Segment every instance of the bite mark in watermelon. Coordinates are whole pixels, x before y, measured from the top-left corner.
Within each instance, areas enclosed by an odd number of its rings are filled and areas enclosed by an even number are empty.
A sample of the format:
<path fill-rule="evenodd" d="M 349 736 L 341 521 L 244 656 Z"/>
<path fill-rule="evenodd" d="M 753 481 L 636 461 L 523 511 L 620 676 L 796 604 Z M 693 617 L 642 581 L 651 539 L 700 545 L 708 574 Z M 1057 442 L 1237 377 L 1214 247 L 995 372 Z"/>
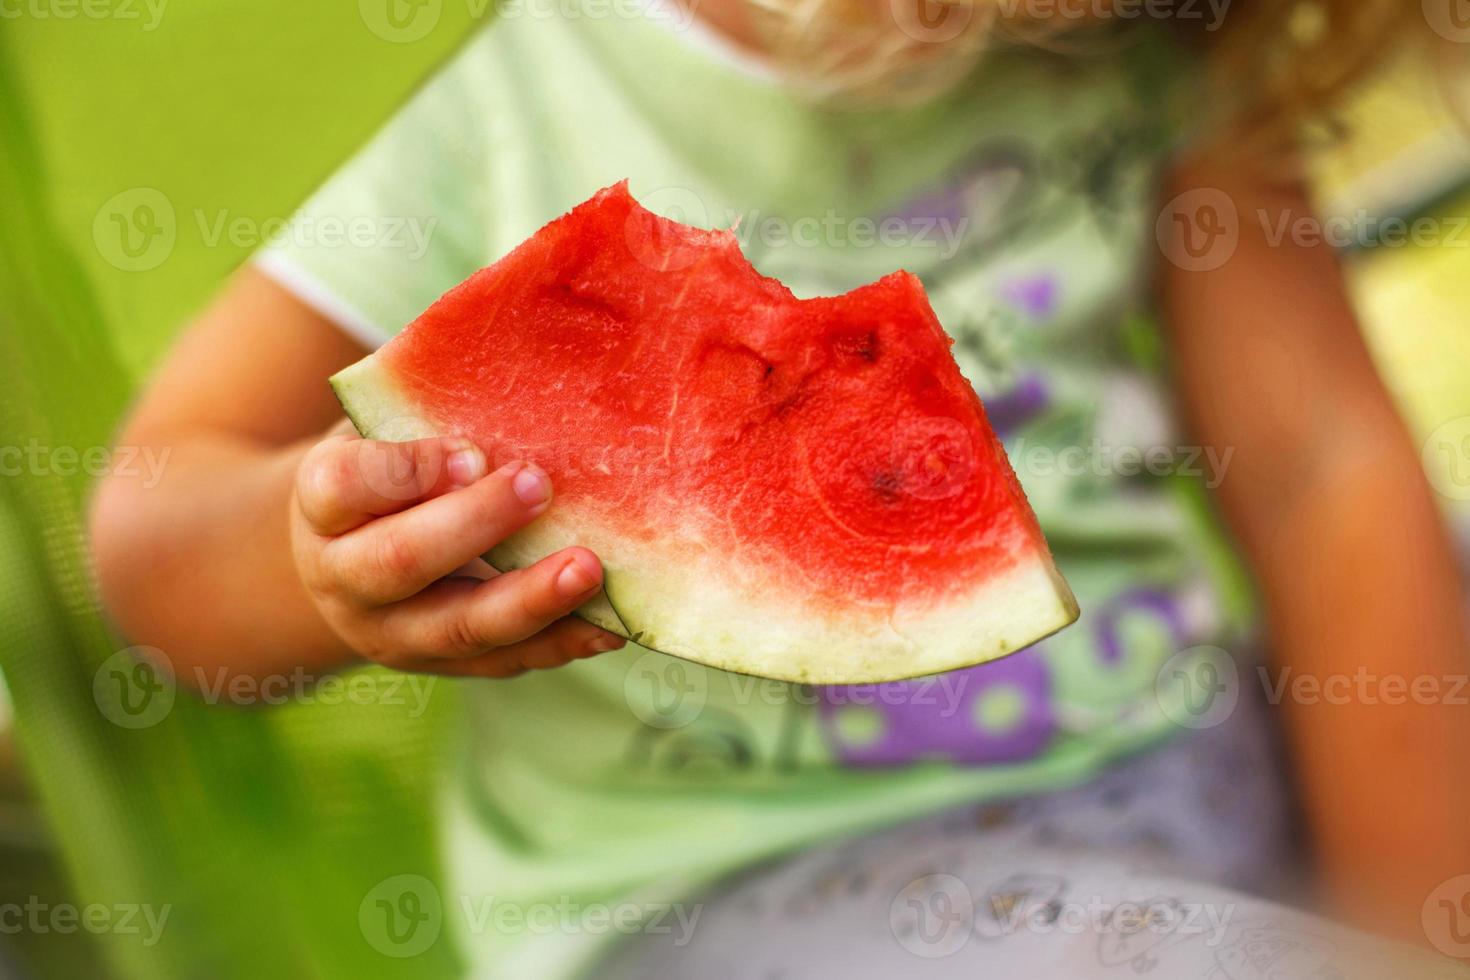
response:
<path fill-rule="evenodd" d="M 472 438 L 496 464 L 520 457 L 548 471 L 557 493 L 548 512 L 486 556 L 498 569 L 521 567 L 572 543 L 591 547 L 605 564 L 605 594 L 577 611 L 586 619 L 648 647 L 719 668 L 813 684 L 879 682 L 967 666 L 1011 653 L 1076 620 L 1076 601 L 1055 569 L 1036 519 L 916 277 L 900 271 L 841 296 L 802 300 L 749 265 L 732 232 L 695 229 L 654 215 L 634 201 L 624 182 L 603 190 L 446 294 L 382 349 L 331 378 L 339 398 L 364 437 L 399 440 L 451 434 Z"/>

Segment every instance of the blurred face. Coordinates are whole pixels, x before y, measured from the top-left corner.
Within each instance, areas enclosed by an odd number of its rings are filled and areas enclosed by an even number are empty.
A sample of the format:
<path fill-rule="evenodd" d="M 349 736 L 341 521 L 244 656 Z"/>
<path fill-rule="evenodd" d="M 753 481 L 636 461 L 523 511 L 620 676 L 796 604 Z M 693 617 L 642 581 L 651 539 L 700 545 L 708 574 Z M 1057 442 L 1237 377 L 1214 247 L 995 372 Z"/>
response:
<path fill-rule="evenodd" d="M 916 102 L 937 93 L 972 70 L 997 25 L 1003 23 L 1012 34 L 1043 33 L 1048 35 L 1126 15 L 1122 7 L 1136 8 L 1144 0 L 818 0 L 814 3 L 771 4 L 758 0 L 673 0 L 685 15 L 696 19 L 748 53 L 769 61 L 799 88 L 818 99 L 888 103 Z"/>
<path fill-rule="evenodd" d="M 767 4 L 758 0 L 673 0 L 685 12 L 748 53 L 765 59 L 790 79 L 793 87 L 820 100 L 892 103 L 921 100 L 967 72 L 973 65 L 999 11 L 995 0 L 818 0 L 814 3 Z M 1023 5 L 1034 0 L 1005 0 Z"/>
<path fill-rule="evenodd" d="M 890 33 L 937 46 L 954 41 L 999 19 L 1023 29 L 1027 24 L 1057 30 L 1103 20 L 1128 18 L 1143 0 L 828 0 L 824 3 L 799 5 L 812 12 L 809 21 L 824 20 L 834 27 L 876 34 Z M 772 12 L 766 4 L 749 0 L 674 0 L 677 6 L 742 46 L 760 53 L 768 48 Z M 822 32 L 814 24 L 807 29 Z M 785 16 L 800 16 L 793 10 Z"/>

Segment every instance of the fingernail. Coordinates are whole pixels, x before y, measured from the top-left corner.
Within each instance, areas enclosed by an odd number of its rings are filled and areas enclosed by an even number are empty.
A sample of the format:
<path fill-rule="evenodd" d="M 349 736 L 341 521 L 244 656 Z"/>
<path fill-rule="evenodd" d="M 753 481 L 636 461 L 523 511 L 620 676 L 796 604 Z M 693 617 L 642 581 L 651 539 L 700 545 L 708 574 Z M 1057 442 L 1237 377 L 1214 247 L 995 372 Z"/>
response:
<path fill-rule="evenodd" d="M 626 642 L 623 638 L 609 634 L 594 639 L 588 643 L 588 649 L 594 653 L 598 653 L 607 652 L 624 646 Z"/>
<path fill-rule="evenodd" d="M 596 570 L 583 563 L 586 559 L 574 557 L 568 561 L 557 574 L 554 585 L 560 593 L 566 596 L 576 596 L 588 591 L 598 584 L 598 576 Z"/>
<path fill-rule="evenodd" d="M 512 489 L 520 500 L 528 506 L 535 506 L 545 502 L 551 497 L 551 485 L 548 477 L 540 468 L 528 463 L 512 479 Z"/>
<path fill-rule="evenodd" d="M 475 446 L 466 444 L 465 448 L 458 449 L 451 453 L 447 459 L 446 466 L 450 478 L 457 486 L 468 486 L 481 478 L 486 473 L 486 460 L 484 454 Z"/>

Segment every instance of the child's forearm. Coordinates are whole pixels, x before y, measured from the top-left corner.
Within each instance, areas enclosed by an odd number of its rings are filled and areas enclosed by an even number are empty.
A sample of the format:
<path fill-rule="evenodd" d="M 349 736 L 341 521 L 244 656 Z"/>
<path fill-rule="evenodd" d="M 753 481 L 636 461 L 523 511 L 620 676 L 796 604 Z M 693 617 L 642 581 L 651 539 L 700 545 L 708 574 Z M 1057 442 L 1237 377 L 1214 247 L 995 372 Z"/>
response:
<path fill-rule="evenodd" d="M 153 449 L 164 462 L 156 486 L 142 476 L 110 475 L 98 489 L 92 512 L 92 538 L 100 585 L 108 609 L 129 641 L 162 649 L 186 684 L 205 674 L 212 682 L 219 669 L 260 677 L 294 670 L 325 671 L 350 661 L 350 652 L 328 627 L 305 592 L 292 560 L 289 531 L 289 506 L 296 470 L 310 443 L 281 448 L 256 446 L 224 436 L 204 435 Z"/>
<path fill-rule="evenodd" d="M 1459 576 L 1439 518 L 1408 442 L 1391 420 L 1387 432 L 1321 460 L 1274 460 L 1239 445 L 1232 472 L 1221 485 L 1222 504 L 1248 555 L 1265 603 L 1270 646 L 1268 663 L 1258 669 L 1242 664 L 1242 683 L 1255 684 L 1279 707 L 1293 756 L 1292 765 L 1327 899 L 1341 915 L 1367 929 L 1423 943 L 1421 909 L 1437 885 L 1458 874 L 1470 873 L 1470 781 L 1465 778 L 1465 759 L 1470 756 L 1470 710 L 1465 704 L 1470 663 L 1457 583 Z M 1278 493 L 1269 508 L 1242 490 L 1253 479 Z M 1279 480 L 1282 467 L 1301 466 L 1300 481 Z"/>
<path fill-rule="evenodd" d="M 262 679 L 303 669 L 309 678 L 357 659 L 424 673 L 495 678 L 555 667 L 621 646 L 624 640 L 568 615 L 601 589 L 601 563 L 586 548 L 566 547 L 525 568 L 498 574 L 478 559 L 546 509 L 553 493 L 549 478 L 529 461 L 513 461 L 491 473 L 483 451 L 453 436 L 393 444 L 355 438 L 324 379 L 362 356 L 361 346 L 276 284 L 247 267 L 180 339 L 143 394 L 120 438 L 164 461 L 161 474 L 114 473 L 100 485 L 91 515 L 92 541 L 106 604 L 129 641 L 161 648 L 185 683 L 214 685 L 234 672 Z M 342 431 L 320 437 L 335 422 Z"/>
<path fill-rule="evenodd" d="M 1335 897 L 1367 928 L 1424 940 L 1419 913 L 1434 886 L 1454 875 L 1470 873 L 1470 787 L 1463 761 L 1470 756 L 1470 713 L 1461 700 L 1470 660 L 1455 563 L 1416 454 L 1357 331 L 1331 251 L 1267 240 L 1260 229 L 1311 214 L 1307 201 L 1293 191 L 1252 186 L 1234 172 L 1206 171 L 1190 174 L 1173 189 L 1207 188 L 1230 199 L 1239 217 L 1238 244 L 1228 262 L 1205 274 L 1164 265 L 1163 298 L 1173 334 L 1178 380 L 1203 443 L 1235 450 L 1218 492 L 1228 520 L 1250 559 L 1266 602 L 1274 662 L 1266 675 L 1267 693 L 1280 699 L 1314 843 Z"/>
<path fill-rule="evenodd" d="M 1385 442 L 1374 455 L 1355 455 L 1321 470 L 1317 487 L 1285 500 L 1271 533 L 1255 535 L 1255 563 L 1267 602 L 1275 656 L 1264 680 L 1269 694 L 1280 697 L 1295 753 L 1304 803 L 1313 820 L 1315 843 L 1332 894 L 1357 921 L 1422 939 L 1421 908 L 1439 882 L 1470 871 L 1470 784 L 1464 763 L 1470 755 L 1470 708 L 1466 707 L 1467 646 L 1455 564 L 1440 520 L 1406 439 Z"/>

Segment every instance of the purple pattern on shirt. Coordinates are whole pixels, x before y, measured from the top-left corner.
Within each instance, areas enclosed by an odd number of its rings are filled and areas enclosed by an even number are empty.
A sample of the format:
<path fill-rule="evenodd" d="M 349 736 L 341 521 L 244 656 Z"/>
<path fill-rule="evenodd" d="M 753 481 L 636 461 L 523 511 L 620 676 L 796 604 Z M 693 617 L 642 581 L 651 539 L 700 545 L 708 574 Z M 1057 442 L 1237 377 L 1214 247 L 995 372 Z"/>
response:
<path fill-rule="evenodd" d="M 1177 598 L 1169 593 L 1155 588 L 1141 588 L 1124 592 L 1111 598 L 1099 608 L 1093 619 L 1093 630 L 1099 660 L 1110 665 L 1116 665 L 1122 661 L 1123 655 L 1121 640 L 1118 634 L 1118 622 L 1125 613 L 1141 609 L 1154 614 L 1168 626 L 1177 648 L 1182 649 L 1188 645 L 1188 630 Z"/>
<path fill-rule="evenodd" d="M 923 194 L 906 202 L 890 215 L 909 223 L 920 221 L 947 222 L 953 227 L 957 227 L 969 218 L 971 211 L 971 193 L 967 183 L 960 182 Z"/>
<path fill-rule="evenodd" d="M 1043 321 L 1051 318 L 1056 309 L 1059 285 L 1056 278 L 1048 274 L 1018 278 L 1004 283 L 998 289 L 1001 298 L 1018 310 L 1036 321 Z"/>
<path fill-rule="evenodd" d="M 939 759 L 966 766 L 1024 761 L 1036 757 L 1049 745 L 1057 727 L 1051 701 L 1050 674 L 1036 646 L 1003 659 L 935 677 L 876 685 L 822 687 L 819 714 L 824 735 L 841 763 L 852 766 L 896 766 L 926 759 Z M 845 712 L 877 712 L 875 735 L 860 742 L 846 740 L 838 717 Z M 992 727 L 986 728 L 982 703 L 996 697 L 1004 699 L 1005 710 Z"/>
<path fill-rule="evenodd" d="M 1037 372 L 1021 375 L 1012 387 L 1004 392 L 984 399 L 986 415 L 993 430 L 1003 439 L 1012 435 L 1049 408 L 1051 401 L 1049 390 L 1043 378 Z"/>

